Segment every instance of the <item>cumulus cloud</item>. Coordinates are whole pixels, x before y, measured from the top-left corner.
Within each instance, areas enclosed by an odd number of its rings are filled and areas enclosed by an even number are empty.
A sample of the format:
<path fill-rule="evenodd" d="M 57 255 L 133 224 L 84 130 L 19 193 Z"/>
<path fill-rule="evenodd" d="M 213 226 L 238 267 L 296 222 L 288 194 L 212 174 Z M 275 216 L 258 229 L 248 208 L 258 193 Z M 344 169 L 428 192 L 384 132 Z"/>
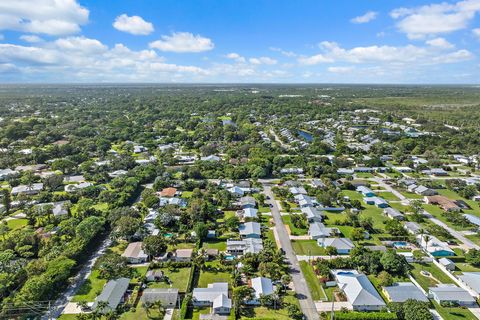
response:
<path fill-rule="evenodd" d="M 0 30 L 11 30 L 32 33 L 41 33 L 55 36 L 76 33 L 80 31 L 80 26 L 88 22 L 89 11 L 74 0 L 17 0 L 15 1 L 0 1 Z"/>
<path fill-rule="evenodd" d="M 378 13 L 373 11 L 369 11 L 364 14 L 365 15 L 358 16 L 350 20 L 352 23 L 359 24 L 367 23 L 377 18 Z"/>
<path fill-rule="evenodd" d="M 472 30 L 473 34 L 480 39 L 480 28 L 476 28 Z"/>
<path fill-rule="evenodd" d="M 153 24 L 144 20 L 141 16 L 128 16 L 127 14 L 123 14 L 116 17 L 115 22 L 114 20 L 113 27 L 117 30 L 135 35 L 147 35 L 153 32 L 154 30 Z"/>
<path fill-rule="evenodd" d="M 297 56 L 294 52 L 290 51 L 287 51 L 280 48 L 274 47 L 270 47 L 269 49 L 275 52 L 278 52 L 284 56 L 289 57 L 293 57 Z"/>
<path fill-rule="evenodd" d="M 165 35 L 161 36 L 161 40 L 154 41 L 149 44 L 150 48 L 154 48 L 161 51 L 180 52 L 180 53 L 187 52 L 202 52 L 211 50 L 214 48 L 214 44 L 211 39 L 198 35 L 194 35 L 188 32 L 176 32 L 169 35 Z"/>
<path fill-rule="evenodd" d="M 26 42 L 32 43 L 36 43 L 44 41 L 43 40 L 43 39 L 35 35 L 22 35 L 21 34 L 20 39 Z"/>
<path fill-rule="evenodd" d="M 260 65 L 260 64 L 273 65 L 277 63 L 277 60 L 273 59 L 269 57 L 260 57 L 258 58 L 250 58 L 249 61 L 251 64 Z"/>
<path fill-rule="evenodd" d="M 450 63 L 468 60 L 473 58 L 473 54 L 467 50 L 460 50 L 452 52 L 444 52 L 445 50 L 438 51 L 439 48 L 430 46 L 424 47 L 411 45 L 401 46 L 389 46 L 385 45 L 381 46 L 376 45 L 363 47 L 356 47 L 349 49 L 342 48 L 337 43 L 325 41 L 320 44 L 320 47 L 323 52 L 316 55 L 298 58 L 299 64 L 310 65 L 325 63 L 337 62 L 339 61 L 359 64 L 362 63 L 401 63 L 399 64 L 412 63 L 428 64 L 437 63 Z M 437 39 L 434 43 L 442 42 Z"/>
<path fill-rule="evenodd" d="M 398 8 L 390 12 L 391 17 L 398 20 L 396 25 L 399 31 L 405 33 L 410 39 L 421 39 L 427 36 L 441 34 L 449 33 L 467 28 L 468 24 L 472 21 L 478 11 L 480 11 L 480 0 L 465 0 L 452 4 L 445 2 L 423 6 L 415 8 Z"/>
<path fill-rule="evenodd" d="M 355 67 L 339 66 L 334 66 L 327 68 L 327 70 L 332 73 L 347 73 L 351 72 L 354 68 Z"/>
<path fill-rule="evenodd" d="M 247 60 L 246 59 L 237 53 L 230 53 L 225 56 L 229 59 L 235 60 L 236 62 L 243 63 Z"/>
<path fill-rule="evenodd" d="M 449 49 L 454 48 L 454 45 L 447 41 L 446 39 L 439 37 L 440 38 L 430 39 L 432 40 L 427 40 L 426 43 L 427 44 L 431 46 L 440 48 L 445 49 Z"/>

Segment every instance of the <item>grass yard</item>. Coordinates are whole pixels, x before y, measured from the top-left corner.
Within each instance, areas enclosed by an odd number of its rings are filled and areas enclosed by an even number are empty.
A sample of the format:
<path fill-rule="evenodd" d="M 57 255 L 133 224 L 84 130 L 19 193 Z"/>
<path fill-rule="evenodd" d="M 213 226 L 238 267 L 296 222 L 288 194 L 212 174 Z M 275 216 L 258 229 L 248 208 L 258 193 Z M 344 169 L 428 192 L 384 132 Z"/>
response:
<path fill-rule="evenodd" d="M 217 272 L 213 271 L 201 271 L 198 281 L 198 283 L 197 287 L 201 288 L 205 288 L 210 284 L 216 282 L 226 282 L 230 283 L 231 278 L 231 274 L 227 272 L 223 272 L 221 271 Z"/>
<path fill-rule="evenodd" d="M 435 308 L 439 313 L 441 315 L 443 319 L 448 320 L 472 320 L 477 319 L 468 309 L 459 307 L 446 308 L 441 306 L 435 302 L 433 302 Z"/>
<path fill-rule="evenodd" d="M 292 246 L 294 250 L 297 255 L 326 255 L 325 249 L 319 246 L 316 240 L 293 240 L 292 242 Z"/>
<path fill-rule="evenodd" d="M 186 292 L 191 271 L 191 268 L 178 268 L 174 269 L 162 268 L 161 269 L 171 282 L 173 288 L 178 288 L 180 293 Z M 158 282 L 153 282 L 149 283 L 148 288 L 170 288 L 169 284 L 163 281 Z"/>
<path fill-rule="evenodd" d="M 388 201 L 399 201 L 400 199 L 391 192 L 378 192 L 377 194 L 381 197 Z"/>
<path fill-rule="evenodd" d="M 240 319 L 262 319 L 289 320 L 290 318 L 286 309 L 286 308 L 275 310 L 270 308 L 262 307 L 257 307 L 243 313 Z M 289 291 L 283 298 L 284 303 L 293 304 L 299 306 L 298 298 L 295 297 L 295 292 Z"/>
<path fill-rule="evenodd" d="M 226 241 L 222 240 L 209 240 L 204 242 L 203 243 L 203 248 L 206 249 L 217 249 L 220 251 L 226 251 Z"/>
<path fill-rule="evenodd" d="M 162 320 L 163 318 L 164 317 L 160 317 L 158 311 L 153 307 L 148 310 L 150 310 L 148 314 L 144 307 L 143 307 L 141 302 L 139 302 L 134 310 L 136 311 L 128 311 L 122 314 L 121 315 L 119 319 L 122 320 L 132 320 L 143 319 L 158 320 Z"/>
<path fill-rule="evenodd" d="M 290 215 L 283 215 L 282 218 L 282 222 L 283 220 L 284 224 L 288 225 L 290 229 L 292 235 L 296 235 L 296 236 L 300 235 L 304 235 L 308 233 L 308 229 L 306 228 L 298 228 L 292 223 Z"/>
<path fill-rule="evenodd" d="M 28 220 L 26 219 L 9 219 L 11 220 L 7 220 L 7 226 L 11 229 L 9 230 L 14 230 L 22 228 L 28 224 Z"/>
<path fill-rule="evenodd" d="M 417 281 L 424 290 L 428 291 L 428 287 L 437 286 L 438 282 L 431 278 L 422 275 L 419 273 L 423 270 L 428 272 L 434 277 L 442 283 L 450 284 L 454 282 L 444 273 L 437 267 L 431 263 L 425 264 L 412 263 L 411 265 L 415 268 L 411 271 L 412 275 Z"/>
<path fill-rule="evenodd" d="M 76 302 L 82 301 L 93 302 L 99 293 L 102 291 L 103 287 L 107 281 L 106 279 L 102 279 L 98 278 L 99 274 L 98 270 L 93 270 L 90 276 L 86 280 L 80 288 L 77 293 L 71 301 Z"/>
<path fill-rule="evenodd" d="M 409 199 L 423 199 L 423 196 L 421 195 L 415 194 L 417 193 L 413 193 L 406 191 L 400 191 L 400 193 L 404 196 Z"/>
<path fill-rule="evenodd" d="M 347 196 L 351 199 L 349 200 L 357 200 L 362 201 L 363 197 L 364 196 L 360 193 L 356 191 L 348 190 L 343 190 L 342 193 L 343 196 Z"/>
<path fill-rule="evenodd" d="M 377 207 L 373 205 L 368 205 L 364 204 L 362 205 L 366 208 L 365 209 L 361 211 L 360 216 L 364 218 L 368 217 L 372 218 L 373 224 L 373 228 L 376 229 L 380 230 L 384 230 L 384 222 L 388 220 L 388 219 L 383 213 L 383 209 Z"/>
<path fill-rule="evenodd" d="M 365 172 L 357 172 L 359 173 L 355 173 L 355 176 L 359 178 L 371 178 L 375 177 L 375 175 L 371 173 Z"/>
<path fill-rule="evenodd" d="M 304 276 L 311 294 L 313 300 L 320 300 L 325 298 L 325 294 L 323 291 L 322 286 L 315 273 L 314 272 L 313 267 L 306 261 L 301 261 L 299 262 L 301 270 Z"/>

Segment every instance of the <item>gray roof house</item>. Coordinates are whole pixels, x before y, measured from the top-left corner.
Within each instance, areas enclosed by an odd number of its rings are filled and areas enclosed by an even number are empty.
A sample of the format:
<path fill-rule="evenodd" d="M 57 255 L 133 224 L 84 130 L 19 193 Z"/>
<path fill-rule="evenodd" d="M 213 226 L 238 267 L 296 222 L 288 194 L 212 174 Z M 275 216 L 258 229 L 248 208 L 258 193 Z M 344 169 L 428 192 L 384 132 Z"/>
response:
<path fill-rule="evenodd" d="M 126 278 L 120 278 L 108 281 L 103 288 L 102 293 L 96 297 L 94 304 L 93 302 L 92 308 L 94 311 L 97 307 L 99 302 L 104 301 L 108 303 L 108 307 L 107 307 L 100 311 L 103 313 L 105 313 L 111 310 L 115 310 L 121 302 L 123 302 L 124 297 L 129 285 L 130 279 Z"/>
<path fill-rule="evenodd" d="M 412 222 L 405 222 L 404 225 L 404 229 L 406 229 L 409 233 L 414 234 L 418 234 L 422 228 L 418 223 Z"/>
<path fill-rule="evenodd" d="M 308 235 L 309 234 L 311 238 L 311 239 L 318 240 L 316 239 L 329 237 L 334 233 L 335 233 L 333 229 L 331 228 L 327 228 L 323 223 L 319 222 L 314 222 L 309 225 Z"/>
<path fill-rule="evenodd" d="M 290 193 L 294 194 L 292 195 L 302 194 L 306 195 L 307 193 L 307 191 L 303 188 L 305 187 L 290 187 L 289 189 Z"/>
<path fill-rule="evenodd" d="M 391 302 L 395 302 L 402 303 L 409 299 L 411 299 L 419 301 L 428 302 L 427 296 L 417 287 L 413 283 L 409 282 L 400 282 L 390 286 L 383 288 L 385 295 Z"/>
<path fill-rule="evenodd" d="M 261 236 L 261 224 L 257 222 L 248 222 L 241 224 L 239 227 L 239 232 L 241 237 L 244 238 L 260 238 Z"/>
<path fill-rule="evenodd" d="M 480 272 L 463 272 L 463 274 L 458 276 L 466 285 L 478 294 L 480 294 Z"/>
<path fill-rule="evenodd" d="M 209 283 L 207 288 L 194 288 L 192 295 L 192 304 L 197 307 L 201 307 L 212 306 L 214 314 L 229 314 L 231 309 L 231 299 L 228 298 L 228 283 L 214 283 L 210 284 Z"/>
<path fill-rule="evenodd" d="M 431 196 L 436 195 L 439 193 L 433 189 L 425 187 L 421 185 L 414 189 L 414 193 L 425 196 Z"/>
<path fill-rule="evenodd" d="M 12 188 L 11 193 L 13 195 L 23 194 L 27 195 L 31 195 L 38 194 L 43 188 L 43 183 L 34 183 L 31 185 L 20 185 Z"/>
<path fill-rule="evenodd" d="M 396 220 L 404 220 L 405 218 L 405 217 L 399 210 L 389 207 L 383 210 L 385 215 L 390 218 Z"/>
<path fill-rule="evenodd" d="M 163 307 L 167 308 L 168 307 L 175 307 L 178 301 L 178 288 L 146 288 L 143 292 L 141 299 L 142 303 L 148 302 L 153 303 L 159 301 L 161 301 Z"/>
<path fill-rule="evenodd" d="M 438 262 L 448 270 L 450 271 L 454 271 L 456 267 L 455 263 L 451 260 L 447 258 L 443 257 L 439 259 Z"/>
<path fill-rule="evenodd" d="M 240 203 L 243 209 L 248 208 L 253 208 L 256 206 L 256 202 L 255 198 L 254 198 L 250 196 L 246 196 L 241 198 L 240 199 Z"/>
<path fill-rule="evenodd" d="M 367 276 L 355 270 L 331 270 L 332 274 L 334 275 L 338 285 L 346 295 L 348 301 L 352 304 L 353 310 L 360 311 L 379 311 L 387 306 Z"/>
<path fill-rule="evenodd" d="M 447 302 L 451 302 L 456 303 L 463 306 L 472 306 L 476 305 L 476 300 L 470 295 L 468 291 L 453 284 L 443 284 L 436 287 L 432 287 L 428 288 L 429 296 L 433 299 L 438 303 Z"/>
<path fill-rule="evenodd" d="M 304 207 L 300 209 L 310 223 L 316 221 L 321 222 L 323 218 L 323 216 L 321 212 L 317 209 L 313 207 Z"/>
<path fill-rule="evenodd" d="M 249 208 L 251 207 L 243 209 L 243 218 L 257 218 L 258 216 L 257 214 L 258 210 L 254 208 Z"/>
<path fill-rule="evenodd" d="M 318 245 L 322 247 L 327 247 L 331 246 L 337 249 L 338 254 L 347 254 L 355 247 L 352 241 L 348 238 L 319 238 L 317 241 Z"/>
<path fill-rule="evenodd" d="M 463 218 L 464 217 L 471 223 L 479 227 L 480 227 L 480 218 L 477 216 L 470 214 L 463 214 Z"/>

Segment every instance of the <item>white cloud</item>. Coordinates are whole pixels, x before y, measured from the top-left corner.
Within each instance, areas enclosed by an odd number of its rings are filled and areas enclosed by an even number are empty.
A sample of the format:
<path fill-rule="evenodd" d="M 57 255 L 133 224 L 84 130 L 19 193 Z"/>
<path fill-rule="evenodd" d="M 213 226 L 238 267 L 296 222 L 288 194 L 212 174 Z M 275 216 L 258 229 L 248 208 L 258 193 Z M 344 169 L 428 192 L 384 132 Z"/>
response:
<path fill-rule="evenodd" d="M 350 20 L 352 23 L 359 24 L 367 23 L 377 18 L 378 13 L 373 11 L 369 11 L 364 14 L 365 15 L 358 16 Z"/>
<path fill-rule="evenodd" d="M 117 30 L 135 35 L 147 35 L 153 32 L 154 30 L 153 24 L 144 20 L 141 16 L 128 16 L 127 14 L 123 14 L 116 17 L 115 22 L 114 20 L 113 27 Z"/>
<path fill-rule="evenodd" d="M 267 57 L 261 57 L 257 58 L 250 58 L 249 61 L 251 64 L 260 65 L 260 64 L 273 65 L 277 63 L 277 60 Z"/>
<path fill-rule="evenodd" d="M 55 45 L 64 52 L 72 51 L 77 52 L 82 52 L 86 54 L 96 54 L 104 52 L 108 50 L 107 46 L 103 44 L 99 41 L 95 39 L 86 38 L 82 36 L 83 37 L 74 37 L 62 38 L 55 41 Z"/>
<path fill-rule="evenodd" d="M 335 66 L 327 68 L 328 71 L 332 73 L 348 73 L 355 69 L 353 68 L 355 67 L 346 67 L 339 66 Z"/>
<path fill-rule="evenodd" d="M 273 51 L 278 52 L 284 56 L 289 57 L 293 57 L 297 56 L 294 52 L 290 51 L 287 51 L 280 48 L 274 47 L 270 47 L 269 49 Z"/>
<path fill-rule="evenodd" d="M 229 59 L 235 60 L 235 61 L 240 63 L 244 63 L 246 60 L 245 58 L 236 53 L 230 53 L 225 56 Z"/>
<path fill-rule="evenodd" d="M 32 43 L 36 43 L 44 41 L 43 40 L 43 39 L 35 35 L 23 35 L 19 37 L 21 38 L 20 39 L 26 42 Z"/>
<path fill-rule="evenodd" d="M 76 33 L 80 31 L 80 26 L 88 22 L 89 11 L 78 4 L 76 0 L 23 0 L 9 1 L 4 0 L 0 2 L 0 30 L 12 30 L 33 33 L 41 33 L 51 35 L 62 35 Z"/>
<path fill-rule="evenodd" d="M 176 32 L 169 36 L 165 35 L 161 36 L 161 40 L 154 41 L 149 44 L 150 48 L 154 48 L 161 51 L 180 52 L 200 52 L 212 50 L 214 48 L 214 44 L 209 38 L 203 37 L 199 35 L 194 35 L 188 32 Z"/>
<path fill-rule="evenodd" d="M 446 39 L 439 37 L 440 38 L 430 39 L 432 40 L 427 40 L 426 43 L 427 44 L 431 46 L 440 48 L 445 49 L 449 49 L 454 48 L 454 45 L 447 41 Z"/>
<path fill-rule="evenodd" d="M 480 39 L 480 28 L 476 28 L 472 30 L 473 34 Z"/>
<path fill-rule="evenodd" d="M 376 45 L 364 47 L 356 47 L 349 49 L 341 48 L 337 43 L 324 41 L 319 45 L 323 52 L 319 54 L 307 57 L 302 57 L 298 59 L 300 64 L 309 65 L 324 63 L 339 62 L 337 61 L 360 64 L 370 63 L 374 64 L 387 63 L 405 64 L 410 63 L 428 64 L 443 63 L 449 63 L 463 61 L 471 59 L 474 55 L 467 50 L 460 50 L 453 52 L 439 52 L 437 47 L 423 47 L 411 45 L 401 46 L 389 46 L 385 45 L 381 46 Z"/>
<path fill-rule="evenodd" d="M 396 25 L 399 31 L 407 34 L 410 39 L 421 39 L 426 36 L 449 33 L 463 29 L 467 27 L 470 21 L 472 21 L 478 11 L 480 11 L 480 0 L 464 0 L 454 4 L 450 4 L 446 2 L 422 6 L 417 8 L 400 8 L 393 10 L 390 14 L 392 18 L 399 20 Z"/>

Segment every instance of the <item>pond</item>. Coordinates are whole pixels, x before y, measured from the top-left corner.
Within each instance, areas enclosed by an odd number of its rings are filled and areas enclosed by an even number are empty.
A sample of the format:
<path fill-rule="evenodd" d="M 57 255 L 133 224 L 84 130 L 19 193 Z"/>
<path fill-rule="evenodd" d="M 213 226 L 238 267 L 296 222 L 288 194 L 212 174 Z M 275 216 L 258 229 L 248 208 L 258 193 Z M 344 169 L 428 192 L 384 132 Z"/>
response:
<path fill-rule="evenodd" d="M 306 141 L 311 142 L 313 139 L 313 137 L 311 133 L 301 130 L 297 130 L 298 134 L 306 140 Z"/>

